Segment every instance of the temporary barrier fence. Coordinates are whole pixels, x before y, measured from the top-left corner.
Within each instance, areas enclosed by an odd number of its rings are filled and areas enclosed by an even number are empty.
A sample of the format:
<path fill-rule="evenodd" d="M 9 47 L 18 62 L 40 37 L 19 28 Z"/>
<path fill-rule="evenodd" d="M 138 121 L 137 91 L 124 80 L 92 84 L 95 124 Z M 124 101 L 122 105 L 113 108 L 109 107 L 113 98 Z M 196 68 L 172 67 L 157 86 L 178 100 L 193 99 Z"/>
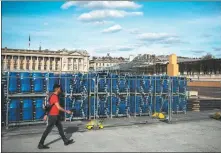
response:
<path fill-rule="evenodd" d="M 178 112 L 186 113 L 186 107 L 187 103 L 186 92 L 187 82 L 186 78 L 182 77 L 156 76 L 140 76 L 120 75 L 108 73 L 93 73 L 83 74 L 79 73 L 77 74 L 65 73 L 57 74 L 53 73 L 27 72 L 5 72 L 6 81 L 4 82 L 5 88 L 6 119 L 5 120 L 6 126 L 25 124 L 33 124 L 41 122 L 44 114 L 44 111 L 42 107 L 43 103 L 47 101 L 51 92 L 53 92 L 53 85 L 57 83 L 61 85 L 63 92 L 60 98 L 61 105 L 66 109 L 74 111 L 73 115 L 63 114 L 64 120 L 84 119 L 103 118 L 129 117 L 134 116 L 134 117 L 143 116 L 150 117 L 155 113 L 164 113 L 167 117 L 168 121 L 171 121 L 172 113 L 180 113 Z"/>

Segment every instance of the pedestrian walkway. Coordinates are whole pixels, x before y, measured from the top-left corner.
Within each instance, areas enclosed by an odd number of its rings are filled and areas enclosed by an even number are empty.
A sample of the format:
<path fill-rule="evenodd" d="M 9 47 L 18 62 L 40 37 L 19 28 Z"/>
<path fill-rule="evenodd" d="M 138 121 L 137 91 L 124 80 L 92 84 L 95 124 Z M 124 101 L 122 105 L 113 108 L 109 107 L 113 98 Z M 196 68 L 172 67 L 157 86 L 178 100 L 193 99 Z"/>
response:
<path fill-rule="evenodd" d="M 68 146 L 64 146 L 62 141 L 59 137 L 55 130 L 50 134 L 46 140 L 46 144 L 48 144 L 51 148 L 48 150 L 42 150 L 48 153 L 48 151 L 53 152 L 92 152 L 90 151 L 97 152 L 115 152 L 119 151 L 126 152 L 141 152 L 170 151 L 181 151 L 183 152 L 188 151 L 195 152 L 193 151 L 208 152 L 221 151 L 221 145 L 220 147 L 221 137 L 221 122 L 216 120 L 210 120 L 204 120 L 192 122 L 182 122 L 174 124 L 167 124 L 162 122 L 158 124 L 136 125 L 129 126 L 125 127 L 121 127 L 107 128 L 103 130 L 85 132 L 79 130 L 78 126 L 71 126 L 66 129 L 67 136 L 73 138 L 75 141 L 75 143 Z M 36 134 L 19 135 L 15 136 L 5 135 L 2 139 L 2 152 L 38 152 L 37 145 L 42 133 L 34 133 Z M 43 128 L 38 131 L 44 130 Z"/>

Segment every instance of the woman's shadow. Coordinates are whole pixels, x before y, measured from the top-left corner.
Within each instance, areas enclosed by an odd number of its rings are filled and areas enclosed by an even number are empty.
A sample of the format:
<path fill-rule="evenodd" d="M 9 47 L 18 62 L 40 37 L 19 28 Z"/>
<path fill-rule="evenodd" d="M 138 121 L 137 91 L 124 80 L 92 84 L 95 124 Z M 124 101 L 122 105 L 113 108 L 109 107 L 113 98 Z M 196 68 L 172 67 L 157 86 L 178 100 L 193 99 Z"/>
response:
<path fill-rule="evenodd" d="M 70 139 L 72 136 L 74 132 L 78 132 L 79 131 L 79 127 L 75 127 L 71 126 L 73 127 L 67 127 L 64 131 L 67 138 L 68 139 Z M 58 138 L 44 145 L 46 145 L 47 146 L 52 144 L 62 139 L 60 138 L 62 137 Z"/>

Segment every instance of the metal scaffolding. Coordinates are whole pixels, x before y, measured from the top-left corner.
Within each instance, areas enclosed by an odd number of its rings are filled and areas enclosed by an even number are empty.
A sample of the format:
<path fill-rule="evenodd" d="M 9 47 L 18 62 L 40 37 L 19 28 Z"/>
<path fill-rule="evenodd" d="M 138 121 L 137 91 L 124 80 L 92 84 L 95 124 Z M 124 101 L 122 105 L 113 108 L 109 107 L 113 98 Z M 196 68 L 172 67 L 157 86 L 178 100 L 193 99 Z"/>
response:
<path fill-rule="evenodd" d="M 82 74 L 60 73 L 62 74 L 46 73 L 14 72 L 6 72 L 5 91 L 6 117 L 5 121 L 6 127 L 17 125 L 43 123 L 42 119 L 43 116 L 39 118 L 39 113 L 43 115 L 43 111 L 40 107 L 39 103 L 47 101 L 52 89 L 54 83 L 60 83 L 64 93 L 60 97 L 60 102 L 63 107 L 74 112 L 73 115 L 61 114 L 64 118 L 65 121 L 79 120 L 80 119 L 87 120 L 101 118 L 134 117 L 145 116 L 151 118 L 154 113 L 162 113 L 168 116 L 168 121 L 171 121 L 172 117 L 172 113 L 186 112 L 186 99 L 185 95 L 186 89 L 186 79 L 182 77 L 154 76 L 138 75 L 135 76 L 131 75 L 120 75 L 109 73 L 94 73 Z"/>

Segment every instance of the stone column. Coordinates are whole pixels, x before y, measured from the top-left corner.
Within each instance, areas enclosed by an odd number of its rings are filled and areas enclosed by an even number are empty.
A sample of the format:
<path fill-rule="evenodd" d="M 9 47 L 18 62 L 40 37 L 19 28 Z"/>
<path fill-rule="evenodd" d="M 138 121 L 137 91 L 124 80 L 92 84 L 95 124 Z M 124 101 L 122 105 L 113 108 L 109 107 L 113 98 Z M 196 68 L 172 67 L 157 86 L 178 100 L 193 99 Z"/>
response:
<path fill-rule="evenodd" d="M 67 64 L 66 69 L 68 72 L 69 70 L 70 58 L 67 58 L 66 62 L 67 60 L 67 62 L 66 66 Z"/>
<path fill-rule="evenodd" d="M 35 70 L 38 70 L 39 64 L 39 60 L 37 56 L 37 59 L 35 61 Z"/>
<path fill-rule="evenodd" d="M 73 67 L 73 60 L 74 59 L 70 58 L 68 60 L 68 68 L 67 69 L 68 71 L 72 71 Z"/>
<path fill-rule="evenodd" d="M 49 71 L 50 71 L 50 57 L 48 57 L 48 60 L 46 62 L 46 70 Z"/>
<path fill-rule="evenodd" d="M 52 62 L 52 70 L 55 71 L 56 69 L 56 61 L 55 63 L 56 59 L 55 57 L 54 60 Z"/>
<path fill-rule="evenodd" d="M 7 70 L 7 55 L 5 55 L 5 57 L 3 61 L 3 70 Z"/>
<path fill-rule="evenodd" d="M 42 57 L 41 64 L 41 70 L 44 70 L 44 57 Z"/>
<path fill-rule="evenodd" d="M 77 67 L 76 70 L 79 71 L 79 59 L 77 57 L 76 62 Z"/>
<path fill-rule="evenodd" d="M 67 71 L 68 69 L 68 58 L 67 57 L 63 57 L 62 60 L 62 71 Z"/>
<path fill-rule="evenodd" d="M 31 55 L 31 59 L 29 59 L 29 70 L 32 70 L 33 64 L 33 60 Z"/>
<path fill-rule="evenodd" d="M 88 70 L 88 60 L 87 59 L 89 58 L 85 57 L 84 58 L 84 71 L 87 72 Z"/>
<path fill-rule="evenodd" d="M 15 57 L 11 56 L 10 63 L 10 70 L 14 70 L 14 58 Z"/>
<path fill-rule="evenodd" d="M 23 63 L 23 70 L 26 70 L 27 61 L 26 56 L 24 56 Z"/>
<path fill-rule="evenodd" d="M 74 57 L 73 62 L 73 71 L 75 71 L 76 59 Z"/>
<path fill-rule="evenodd" d="M 96 69 L 96 60 L 93 65 L 94 69 L 95 71 Z"/>
<path fill-rule="evenodd" d="M 87 73 L 89 70 L 89 66 L 90 68 L 89 61 L 89 57 L 87 57 Z"/>
<path fill-rule="evenodd" d="M 20 57 L 19 55 L 17 61 L 17 65 L 16 69 L 19 70 L 20 70 L 20 66 L 21 62 Z"/>
<path fill-rule="evenodd" d="M 82 58 L 81 61 L 81 71 L 85 72 L 84 71 L 84 58 Z"/>
<path fill-rule="evenodd" d="M 73 72 L 74 68 L 74 59 L 72 57 L 71 61 L 72 65 L 71 69 Z"/>
<path fill-rule="evenodd" d="M 62 60 L 61 62 L 62 58 L 59 58 L 59 61 L 57 61 L 57 69 L 55 70 L 60 71 L 61 71 L 61 66 Z"/>
<path fill-rule="evenodd" d="M 79 71 L 82 72 L 83 70 L 82 63 L 82 59 L 81 58 L 77 61 L 80 61 L 78 63 Z"/>

